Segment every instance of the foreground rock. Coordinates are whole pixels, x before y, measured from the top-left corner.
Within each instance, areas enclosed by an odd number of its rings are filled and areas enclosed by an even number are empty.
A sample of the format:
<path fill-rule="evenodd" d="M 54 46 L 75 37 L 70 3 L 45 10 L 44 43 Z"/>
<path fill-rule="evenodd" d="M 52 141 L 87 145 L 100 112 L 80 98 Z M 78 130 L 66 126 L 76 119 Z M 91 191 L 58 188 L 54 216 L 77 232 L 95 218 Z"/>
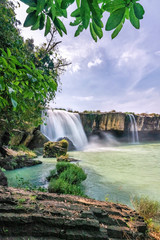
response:
<path fill-rule="evenodd" d="M 67 195 L 61 195 L 46 193 L 24 191 L 19 189 L 0 187 L 0 239 L 51 239 L 58 240 L 62 239 L 71 240 L 100 240 L 107 239 L 105 240 L 132 239 L 147 239 L 145 235 L 146 229 L 147 231 L 146 225 L 141 217 L 134 211 L 124 205 L 110 203 L 108 202 L 102 202 L 90 199 Z"/>
<path fill-rule="evenodd" d="M 0 168 L 0 185 L 4 186 L 8 186 L 7 178 L 6 177 Z"/>
<path fill-rule="evenodd" d="M 48 142 L 44 144 L 43 155 L 44 158 L 47 158 L 58 157 L 62 155 L 66 155 L 68 148 L 68 144 L 67 140 L 63 139 L 63 140 L 55 142 L 49 141 Z"/>

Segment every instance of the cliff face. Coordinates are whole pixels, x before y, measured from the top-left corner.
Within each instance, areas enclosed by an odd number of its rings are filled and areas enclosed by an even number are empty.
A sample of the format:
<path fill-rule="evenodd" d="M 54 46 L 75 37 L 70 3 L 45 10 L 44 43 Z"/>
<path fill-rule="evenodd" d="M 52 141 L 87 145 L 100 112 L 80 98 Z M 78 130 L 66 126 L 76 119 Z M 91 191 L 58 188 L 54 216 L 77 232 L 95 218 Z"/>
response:
<path fill-rule="evenodd" d="M 128 132 L 130 131 L 131 127 L 131 123 L 127 114 L 123 113 L 80 113 L 82 124 L 87 135 L 88 136 L 99 131 L 109 131 L 113 133 L 115 135 L 123 138 L 127 138 Z M 140 140 L 160 140 L 160 116 L 145 116 L 135 115 L 135 118 L 137 123 L 137 127 L 139 134 Z"/>

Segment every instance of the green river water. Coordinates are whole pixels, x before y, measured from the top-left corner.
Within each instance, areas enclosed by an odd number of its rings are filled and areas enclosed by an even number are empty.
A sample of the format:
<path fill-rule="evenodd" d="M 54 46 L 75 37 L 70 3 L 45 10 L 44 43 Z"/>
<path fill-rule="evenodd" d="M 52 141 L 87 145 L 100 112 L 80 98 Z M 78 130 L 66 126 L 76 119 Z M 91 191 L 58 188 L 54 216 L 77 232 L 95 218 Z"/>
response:
<path fill-rule="evenodd" d="M 152 199 L 160 201 L 160 143 L 153 143 L 151 144 L 127 145 L 112 147 L 93 147 L 85 151 L 70 152 L 69 155 L 77 159 L 81 160 L 78 164 L 84 169 L 87 174 L 87 178 L 83 184 L 85 187 L 85 193 L 90 197 L 100 200 L 105 200 L 106 196 L 111 201 L 123 203 L 131 206 L 131 201 L 134 196 L 148 196 Z M 42 160 L 43 164 L 28 168 L 24 168 L 5 172 L 10 186 L 17 186 L 17 182 L 19 178 L 23 178 L 24 181 L 28 181 L 37 186 L 42 186 L 47 187 L 47 183 L 46 178 L 49 174 L 50 170 L 54 169 L 56 164 L 56 159 L 47 159 L 40 157 L 38 159 Z"/>

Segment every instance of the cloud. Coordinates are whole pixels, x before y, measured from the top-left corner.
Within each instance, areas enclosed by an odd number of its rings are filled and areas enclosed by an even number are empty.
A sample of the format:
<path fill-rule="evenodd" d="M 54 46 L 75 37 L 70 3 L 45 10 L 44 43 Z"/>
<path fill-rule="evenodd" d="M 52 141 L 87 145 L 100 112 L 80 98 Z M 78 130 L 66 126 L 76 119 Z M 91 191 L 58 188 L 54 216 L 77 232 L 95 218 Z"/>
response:
<path fill-rule="evenodd" d="M 102 62 L 103 61 L 99 58 L 97 58 L 93 61 L 88 62 L 88 68 L 90 68 L 101 64 Z"/>
<path fill-rule="evenodd" d="M 93 96 L 87 96 L 83 97 L 79 96 L 73 96 L 74 99 L 82 101 L 89 101 L 93 100 Z"/>
<path fill-rule="evenodd" d="M 71 70 L 70 71 L 71 73 L 75 73 L 79 71 L 81 68 L 79 65 L 80 64 L 75 64 L 71 66 Z"/>

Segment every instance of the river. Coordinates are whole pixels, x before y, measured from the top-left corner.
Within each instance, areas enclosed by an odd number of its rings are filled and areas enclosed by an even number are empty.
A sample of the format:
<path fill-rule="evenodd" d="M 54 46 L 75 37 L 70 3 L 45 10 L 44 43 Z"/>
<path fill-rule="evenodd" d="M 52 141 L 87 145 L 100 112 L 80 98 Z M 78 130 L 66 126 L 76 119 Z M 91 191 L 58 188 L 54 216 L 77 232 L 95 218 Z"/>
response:
<path fill-rule="evenodd" d="M 78 164 L 84 169 L 87 174 L 87 178 L 84 182 L 85 192 L 89 197 L 99 200 L 105 200 L 106 198 L 111 201 L 122 203 L 126 204 L 130 206 L 134 196 L 148 196 L 152 199 L 160 201 L 160 143 L 146 143 L 148 144 L 130 145 L 124 145 L 113 147 L 92 147 L 82 151 L 69 152 L 70 156 L 80 160 Z M 9 186 L 17 186 L 18 181 L 21 177 L 24 181 L 28 181 L 33 185 L 47 187 L 47 183 L 46 178 L 49 174 L 50 170 L 54 169 L 56 164 L 56 159 L 53 159 L 38 157 L 38 159 L 43 161 L 43 164 L 27 168 L 13 170 L 5 172 L 9 182 Z"/>

